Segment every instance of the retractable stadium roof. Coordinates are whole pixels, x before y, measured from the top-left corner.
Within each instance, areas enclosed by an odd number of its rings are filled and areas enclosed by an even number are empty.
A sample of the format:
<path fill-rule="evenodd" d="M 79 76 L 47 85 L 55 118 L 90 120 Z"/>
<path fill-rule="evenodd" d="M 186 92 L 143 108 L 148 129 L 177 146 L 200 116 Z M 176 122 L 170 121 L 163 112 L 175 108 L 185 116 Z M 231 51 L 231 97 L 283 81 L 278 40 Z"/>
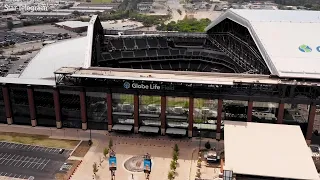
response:
<path fill-rule="evenodd" d="M 206 29 L 207 31 L 214 27 L 225 19 L 229 19 L 247 28 L 255 42 L 260 52 L 272 74 L 284 78 L 320 79 L 320 69 L 318 68 L 320 65 L 320 38 L 319 34 L 320 30 L 320 13 L 317 11 L 308 11 L 276 10 L 238 10 L 230 9 L 223 14 L 210 24 Z"/>

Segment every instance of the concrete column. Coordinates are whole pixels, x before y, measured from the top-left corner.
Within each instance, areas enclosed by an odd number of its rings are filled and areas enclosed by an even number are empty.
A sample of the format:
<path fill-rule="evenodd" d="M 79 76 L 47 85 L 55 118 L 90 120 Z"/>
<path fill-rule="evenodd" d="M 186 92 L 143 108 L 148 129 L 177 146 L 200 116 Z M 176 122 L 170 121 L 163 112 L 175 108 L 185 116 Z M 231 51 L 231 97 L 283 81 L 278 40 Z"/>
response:
<path fill-rule="evenodd" d="M 252 120 L 252 114 L 253 104 L 252 100 L 250 100 L 248 101 L 247 116 L 247 122 L 251 122 Z"/>
<path fill-rule="evenodd" d="M 2 89 L 4 101 L 5 109 L 6 116 L 7 120 L 7 124 L 10 125 L 13 123 L 12 112 L 10 97 L 9 90 L 7 86 L 5 85 L 3 85 Z"/>
<path fill-rule="evenodd" d="M 82 129 L 85 130 L 87 129 L 87 114 L 86 99 L 86 93 L 84 88 L 83 87 L 80 91 L 80 103 L 81 117 L 82 125 Z"/>
<path fill-rule="evenodd" d="M 56 124 L 57 128 L 60 129 L 62 128 L 62 121 L 61 123 L 62 119 L 61 111 L 60 100 L 60 92 L 58 88 L 56 87 L 54 87 L 53 95 L 55 108 Z"/>
<path fill-rule="evenodd" d="M 222 117 L 223 101 L 222 99 L 218 99 L 217 115 L 217 124 L 216 135 L 216 139 L 221 139 L 221 129 Z"/>
<path fill-rule="evenodd" d="M 161 135 L 165 135 L 166 131 L 166 108 L 167 104 L 166 106 L 167 99 L 166 101 L 166 96 L 162 95 L 164 96 L 161 96 L 161 112 L 160 116 L 161 124 Z"/>
<path fill-rule="evenodd" d="M 28 99 L 30 114 L 31 123 L 32 127 L 33 127 L 37 126 L 36 113 L 36 109 L 34 99 L 34 90 L 32 86 L 30 85 L 28 85 L 27 88 Z"/>
<path fill-rule="evenodd" d="M 284 111 L 284 103 L 280 102 L 278 106 L 278 111 L 277 120 L 277 124 L 282 124 L 283 123 Z"/>
<path fill-rule="evenodd" d="M 193 133 L 192 134 L 193 130 L 193 126 L 194 116 L 193 117 L 194 109 L 194 99 L 191 95 L 189 98 L 189 111 L 188 118 L 189 122 L 188 129 L 188 137 L 191 138 Z"/>
<path fill-rule="evenodd" d="M 139 96 L 138 94 L 134 94 L 134 133 L 138 133 L 139 123 Z"/>
<path fill-rule="evenodd" d="M 315 104 L 311 104 L 310 107 L 308 120 L 308 124 L 306 136 L 306 140 L 309 145 L 311 142 L 311 141 L 313 130 L 314 123 L 316 110 L 316 106 Z"/>
<path fill-rule="evenodd" d="M 108 130 L 109 132 L 112 131 L 113 120 L 112 111 L 113 111 L 112 104 L 112 93 L 110 92 L 111 93 L 107 93 L 107 99 L 106 97 L 107 103 L 107 110 L 108 126 Z"/>

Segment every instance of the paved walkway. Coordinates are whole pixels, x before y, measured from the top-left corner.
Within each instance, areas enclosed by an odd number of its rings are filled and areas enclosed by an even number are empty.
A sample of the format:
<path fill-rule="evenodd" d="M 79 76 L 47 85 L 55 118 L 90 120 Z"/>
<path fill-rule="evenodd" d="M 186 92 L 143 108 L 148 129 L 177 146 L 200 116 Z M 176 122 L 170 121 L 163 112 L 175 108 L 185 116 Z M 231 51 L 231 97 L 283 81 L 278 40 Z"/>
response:
<path fill-rule="evenodd" d="M 174 144 L 178 144 L 180 149 L 179 164 L 177 171 L 178 176 L 174 180 L 183 180 L 194 179 L 196 171 L 196 162 L 199 143 L 199 139 L 195 138 L 175 139 L 165 136 L 152 137 L 147 137 L 137 134 L 120 135 L 101 130 L 91 130 L 91 136 L 93 141 L 93 145 L 84 158 L 69 157 L 73 159 L 82 159 L 83 163 L 80 165 L 71 179 L 75 180 L 92 179 L 111 179 L 109 169 L 108 161 L 104 158 L 102 153 L 104 148 L 108 146 L 109 140 L 112 139 L 117 156 L 117 163 L 118 168 L 116 172 L 116 180 L 123 180 L 132 179 L 132 174 L 134 175 L 134 180 L 146 179 L 145 178 L 143 173 L 132 173 L 126 170 L 123 166 L 123 163 L 129 158 L 136 155 L 142 155 L 148 152 L 152 155 L 154 163 L 153 170 L 150 176 L 150 180 L 166 180 L 169 169 L 172 156 L 172 148 Z M 47 135 L 51 138 L 62 139 L 67 139 L 88 140 L 90 137 L 90 130 L 73 129 L 67 128 L 61 129 L 42 127 L 37 127 L 0 124 L 0 132 L 16 132 L 30 134 L 34 134 Z M 97 162 L 99 170 L 96 177 L 93 177 L 92 166 L 94 162 Z M 202 148 L 205 141 L 210 141 L 212 146 L 216 141 L 212 139 L 203 138 L 202 141 Z M 218 146 L 223 148 L 223 145 Z"/>

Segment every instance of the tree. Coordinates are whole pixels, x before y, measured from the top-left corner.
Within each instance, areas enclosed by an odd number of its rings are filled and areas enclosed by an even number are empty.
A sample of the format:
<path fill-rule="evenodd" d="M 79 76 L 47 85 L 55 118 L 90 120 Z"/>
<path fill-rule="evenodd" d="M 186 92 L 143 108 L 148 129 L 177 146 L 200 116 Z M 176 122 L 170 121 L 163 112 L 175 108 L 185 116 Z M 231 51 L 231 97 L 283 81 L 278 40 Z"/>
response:
<path fill-rule="evenodd" d="M 13 22 L 11 21 L 7 21 L 7 28 L 10 30 L 12 30 L 14 26 Z"/>
<path fill-rule="evenodd" d="M 182 11 L 179 9 L 177 9 L 177 12 L 181 15 L 182 15 Z"/>
<path fill-rule="evenodd" d="M 174 161 L 171 161 L 170 165 L 170 169 L 174 171 L 176 170 L 177 166 L 177 162 L 173 160 Z"/>
<path fill-rule="evenodd" d="M 97 165 L 96 162 L 93 164 L 93 172 L 95 176 L 98 171 Z"/>
<path fill-rule="evenodd" d="M 174 152 L 178 152 L 176 153 L 179 154 L 179 148 L 177 144 L 175 144 L 174 147 Z"/>
<path fill-rule="evenodd" d="M 208 140 L 205 144 L 205 148 L 207 149 L 211 149 L 211 145 L 209 141 Z"/>
<path fill-rule="evenodd" d="M 171 170 L 168 174 L 168 180 L 173 180 L 174 178 L 174 172 L 172 171 Z"/>
<path fill-rule="evenodd" d="M 109 149 L 108 148 L 104 148 L 103 154 L 105 158 L 109 152 Z"/>
<path fill-rule="evenodd" d="M 71 13 L 75 16 L 80 16 L 80 12 L 78 11 L 74 11 Z"/>
<path fill-rule="evenodd" d="M 109 149 L 112 149 L 113 145 L 113 140 L 111 138 L 109 141 Z"/>
<path fill-rule="evenodd" d="M 178 160 L 178 156 L 177 152 L 174 152 L 173 155 L 173 161 L 177 161 Z"/>

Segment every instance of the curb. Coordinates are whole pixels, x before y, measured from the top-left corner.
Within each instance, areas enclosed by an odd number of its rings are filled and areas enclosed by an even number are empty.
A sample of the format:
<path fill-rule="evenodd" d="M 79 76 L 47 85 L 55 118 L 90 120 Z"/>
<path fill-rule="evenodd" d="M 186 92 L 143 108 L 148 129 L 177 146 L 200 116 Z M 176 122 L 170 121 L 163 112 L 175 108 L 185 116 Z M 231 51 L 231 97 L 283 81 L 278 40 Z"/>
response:
<path fill-rule="evenodd" d="M 80 140 L 80 142 L 78 144 L 69 155 L 70 158 L 74 152 L 80 145 L 83 141 L 84 140 Z"/>

